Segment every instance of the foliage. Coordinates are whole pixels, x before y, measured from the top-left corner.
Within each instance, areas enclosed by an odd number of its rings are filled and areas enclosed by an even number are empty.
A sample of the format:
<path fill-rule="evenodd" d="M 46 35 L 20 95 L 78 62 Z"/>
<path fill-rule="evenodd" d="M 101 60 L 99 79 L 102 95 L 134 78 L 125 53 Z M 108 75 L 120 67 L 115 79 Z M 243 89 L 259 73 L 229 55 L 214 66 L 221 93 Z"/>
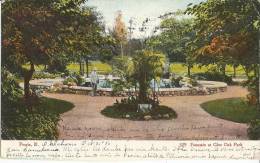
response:
<path fill-rule="evenodd" d="M 172 77 L 171 80 L 173 86 L 177 87 L 181 87 L 180 82 L 183 78 L 180 76 L 178 77 Z"/>
<path fill-rule="evenodd" d="M 58 138 L 57 125 L 59 118 L 60 114 L 68 111 L 75 106 L 71 103 L 61 100 L 46 98 L 41 98 L 40 103 L 34 106 L 32 111 L 29 111 L 27 107 L 22 103 L 18 103 L 15 109 L 11 110 L 8 108 L 1 108 L 5 110 L 5 111 L 2 110 L 2 138 L 5 139 L 33 140 L 45 140 L 56 139 Z"/>
<path fill-rule="evenodd" d="M 77 81 L 76 79 L 71 77 L 66 77 L 68 78 L 64 79 L 63 84 L 66 85 L 70 85 L 74 83 L 75 83 L 76 85 Z"/>
<path fill-rule="evenodd" d="M 9 108 L 11 109 L 16 106 L 16 104 L 22 96 L 22 91 L 18 84 L 14 75 L 12 74 L 7 70 L 3 68 L 2 70 L 1 68 L 1 81 L 2 79 L 1 86 L 1 105 L 2 111 L 5 111 L 4 107 L 5 108 Z"/>
<path fill-rule="evenodd" d="M 186 56 L 185 57 L 186 49 L 187 49 L 186 44 L 191 36 L 191 35 L 187 30 L 189 27 L 192 21 L 189 19 L 178 19 L 174 17 L 169 18 L 163 19 L 160 25 L 160 29 L 162 30 L 161 34 L 151 39 L 151 41 L 154 41 L 153 47 L 167 54 L 170 59 L 170 61 L 179 62 L 185 62 Z"/>
<path fill-rule="evenodd" d="M 78 85 L 82 85 L 85 81 L 85 79 L 78 73 L 74 72 L 74 73 L 69 74 L 65 79 L 63 82 L 64 85 L 69 85 L 74 83 Z"/>
<path fill-rule="evenodd" d="M 188 75 L 190 75 L 190 69 L 191 69 L 194 62 L 194 58 L 190 56 L 193 54 L 194 50 L 194 46 L 191 42 L 195 37 L 195 33 L 194 29 L 191 29 L 191 25 L 193 24 L 193 20 L 192 19 L 182 18 L 177 17 L 182 15 L 184 14 L 178 14 L 176 15 L 169 16 L 163 18 L 160 25 L 159 29 L 162 30 L 160 34 L 152 37 L 148 42 L 149 45 L 154 49 L 161 51 L 167 55 L 171 63 L 172 62 L 180 62 L 185 63 L 188 67 Z"/>
<path fill-rule="evenodd" d="M 260 112 L 258 111 L 257 110 L 255 105 L 249 105 L 244 99 L 240 98 L 232 98 L 230 99 L 223 99 L 219 100 L 211 101 L 201 104 L 201 107 L 206 111 L 212 115 L 220 118 L 236 122 L 241 123 L 247 123 L 251 121 L 260 117 Z"/>
<path fill-rule="evenodd" d="M 112 95 L 116 95 L 121 92 L 125 90 L 126 87 L 128 87 L 127 83 L 123 80 L 119 79 L 120 80 L 115 80 L 111 81 L 112 89 Z"/>
<path fill-rule="evenodd" d="M 32 79 L 53 79 L 61 76 L 59 75 L 61 74 L 56 74 L 45 72 L 41 72 L 43 71 L 34 73 Z"/>
<path fill-rule="evenodd" d="M 113 64 L 113 68 L 112 75 L 113 73 L 116 77 L 117 76 L 121 78 L 117 80 L 113 80 L 111 84 L 112 84 L 113 94 L 115 94 L 124 90 L 125 89 L 130 89 L 130 88 L 135 86 L 136 84 L 132 77 L 133 71 L 133 63 L 131 58 L 126 56 L 123 56 L 119 57 L 114 57 L 111 62 L 112 66 Z"/>
<path fill-rule="evenodd" d="M 224 82 L 230 85 L 231 84 L 233 84 L 232 77 L 225 75 L 224 75 L 221 73 L 217 71 L 208 71 L 204 73 L 197 73 L 192 75 L 192 77 L 197 79 L 200 80 L 216 81 L 219 81 Z"/>
<path fill-rule="evenodd" d="M 182 63 L 171 63 L 170 66 L 169 70 L 170 72 L 171 73 L 179 75 L 184 75 L 185 77 L 187 70 L 187 65 L 186 65 Z M 217 65 L 212 64 L 206 65 L 197 64 L 193 64 L 193 67 L 191 68 L 191 72 L 195 74 L 198 73 L 204 73 L 208 71 L 209 71 L 217 66 Z M 243 76 L 245 77 L 246 75 L 243 67 L 241 65 L 236 68 L 236 72 L 237 76 Z M 232 66 L 231 65 L 227 65 L 226 68 L 226 75 L 230 75 L 230 76 L 234 74 L 234 70 Z"/>
<path fill-rule="evenodd" d="M 77 58 L 75 55 L 89 52 L 93 45 L 99 44 L 103 34 L 103 30 L 98 19 L 97 14 L 92 9 L 82 5 L 87 1 L 85 0 L 49 0 L 40 2 L 37 0 L 7 0 L 2 3 L 2 19 L 3 23 L 2 32 L 3 37 L 2 44 L 3 65 L 9 70 L 13 72 L 22 72 L 24 79 L 24 90 L 26 98 L 30 97 L 29 83 L 35 70 L 33 66 L 41 64 L 48 64 L 57 59 L 63 58 L 63 53 L 73 58 Z M 25 63 L 30 65 L 29 69 L 25 69 L 22 67 Z"/>
<path fill-rule="evenodd" d="M 117 56 L 113 58 L 111 62 L 112 67 L 113 71 L 112 73 L 122 78 L 129 78 L 133 72 L 133 63 L 132 58 L 128 57 L 129 56 L 125 56 L 119 57 Z"/>
<path fill-rule="evenodd" d="M 137 52 L 133 57 L 132 62 L 133 60 L 133 79 L 138 82 L 139 86 L 139 90 L 138 97 L 141 102 L 145 103 L 149 101 L 148 95 L 148 91 L 150 87 L 150 82 L 152 79 L 156 79 L 160 78 L 163 72 L 163 68 L 165 60 L 165 56 L 163 54 L 150 51 L 146 51 L 145 50 L 141 51 L 137 51 Z"/>
<path fill-rule="evenodd" d="M 181 82 L 187 86 L 198 86 L 198 84 L 197 79 L 194 78 L 184 77 L 181 79 Z"/>
<path fill-rule="evenodd" d="M 127 30 L 125 25 L 122 19 L 122 13 L 123 12 L 119 11 L 115 20 L 115 25 L 113 30 L 113 34 L 115 38 L 120 45 L 121 54 L 123 57 L 124 52 L 123 45 L 126 43 L 127 39 Z"/>
<path fill-rule="evenodd" d="M 248 88 L 249 94 L 247 95 L 247 99 L 249 104 L 256 105 L 257 103 L 257 88 L 259 80 L 258 77 L 257 77 L 254 75 L 248 75 L 248 80 L 242 84 L 244 86 Z"/>
<path fill-rule="evenodd" d="M 58 54 L 58 58 L 54 58 L 57 57 L 57 56 L 54 56 L 52 60 L 48 63 L 47 71 L 51 73 L 65 73 L 67 71 L 68 59 L 65 54 L 60 54 L 59 56 Z"/>
<path fill-rule="evenodd" d="M 224 73 L 225 64 L 232 64 L 236 66 L 240 64 L 244 67 L 247 75 L 248 75 L 251 70 L 256 78 L 259 74 L 259 61 L 255 58 L 258 58 L 259 49 L 258 45 L 259 35 L 258 22 L 259 24 L 260 2 L 257 0 L 208 0 L 197 5 L 190 4 L 185 13 L 195 16 L 193 28 L 197 30 L 197 36 L 195 40 L 193 40 L 193 44 L 197 46 L 196 52 L 194 56 L 196 59 L 205 64 L 216 63 L 221 66 Z"/>
<path fill-rule="evenodd" d="M 99 61 L 93 61 L 89 66 L 89 71 L 91 72 L 94 67 L 98 68 L 97 69 L 98 74 L 108 74 L 112 72 L 112 66 L 111 68 L 110 64 L 101 62 Z M 68 71 L 75 72 L 79 72 L 80 66 L 79 68 L 79 64 L 75 63 L 72 63 L 68 65 L 67 66 Z"/>
<path fill-rule="evenodd" d="M 134 101 L 130 103 L 128 102 L 126 103 L 122 102 L 115 104 L 111 106 L 107 106 L 106 108 L 101 111 L 101 113 L 105 116 L 113 118 L 124 118 L 132 120 L 145 120 L 144 117 L 148 115 L 149 116 L 151 116 L 151 120 L 170 119 L 176 118 L 177 117 L 177 113 L 175 111 L 168 107 L 159 105 L 152 110 L 149 114 L 145 114 L 140 112 L 135 111 L 137 110 L 137 105 Z M 166 117 L 162 116 L 166 114 L 169 115 Z"/>
<path fill-rule="evenodd" d="M 131 38 L 126 45 L 126 48 L 128 49 L 126 49 L 128 53 L 128 56 L 131 56 L 136 52 L 134 51 L 141 50 L 143 49 L 143 44 L 142 39 L 132 38 Z"/>
<path fill-rule="evenodd" d="M 163 72 L 163 67 L 165 59 L 164 55 L 163 54 L 150 51 L 137 51 L 135 55 L 131 58 L 125 56 L 121 57 L 115 57 L 112 62 L 113 62 L 114 67 L 113 68 L 115 74 L 119 76 L 120 76 L 121 80 L 116 80 L 112 82 L 113 93 L 115 94 L 124 90 L 124 89 L 137 88 L 138 88 L 138 97 L 134 97 L 137 99 L 136 102 L 141 103 L 146 103 L 153 104 L 154 107 L 156 103 L 155 99 L 151 99 L 149 96 L 150 82 L 153 79 L 157 79 L 161 77 Z"/>
<path fill-rule="evenodd" d="M 76 73 L 75 75 L 74 73 L 74 76 L 76 80 L 77 85 L 82 85 L 85 81 L 85 80 L 80 74 Z"/>
<path fill-rule="evenodd" d="M 253 3 L 259 7 L 260 7 L 260 3 L 256 0 L 229 0 L 225 1 L 217 0 L 207 0 L 206 2 L 202 2 L 198 5 L 190 5 L 186 11 L 187 14 L 191 14 L 195 16 L 195 19 L 193 27 L 198 30 L 196 40 L 194 40 L 194 43 L 198 44 L 202 55 L 206 55 L 213 56 L 213 58 L 231 58 L 239 63 L 245 64 L 254 63 L 255 60 L 251 58 L 255 58 L 257 53 L 257 31 L 253 24 L 256 21 L 258 21 L 257 12 Z"/>
<path fill-rule="evenodd" d="M 255 119 L 257 120 L 253 120 L 249 123 L 249 127 L 247 131 L 249 138 L 253 140 L 260 140 L 260 119 Z"/>

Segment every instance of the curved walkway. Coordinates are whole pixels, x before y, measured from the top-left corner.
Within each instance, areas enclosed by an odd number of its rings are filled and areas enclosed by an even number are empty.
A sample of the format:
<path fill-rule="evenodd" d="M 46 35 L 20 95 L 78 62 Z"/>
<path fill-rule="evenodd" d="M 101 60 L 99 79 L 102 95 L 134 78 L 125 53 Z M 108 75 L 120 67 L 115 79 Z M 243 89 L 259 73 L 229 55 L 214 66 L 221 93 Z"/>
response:
<path fill-rule="evenodd" d="M 140 140 L 142 139 L 151 140 L 220 140 L 247 139 L 246 133 L 247 125 L 224 120 L 212 116 L 203 110 L 200 106 L 201 103 L 212 100 L 217 99 L 235 97 L 244 97 L 247 93 L 246 89 L 238 86 L 232 86 L 228 88 L 226 92 L 205 96 L 187 96 L 165 97 L 160 98 L 161 104 L 172 107 L 176 111 L 178 115 L 177 119 L 169 120 L 143 121 L 132 121 L 125 119 L 114 119 L 103 116 L 100 112 L 105 106 L 113 104 L 118 97 L 92 97 L 83 95 L 65 94 L 55 94 L 45 93 L 44 96 L 70 101 L 76 105 L 71 111 L 62 114 L 58 129 L 60 134 L 58 139 L 135 139 Z"/>

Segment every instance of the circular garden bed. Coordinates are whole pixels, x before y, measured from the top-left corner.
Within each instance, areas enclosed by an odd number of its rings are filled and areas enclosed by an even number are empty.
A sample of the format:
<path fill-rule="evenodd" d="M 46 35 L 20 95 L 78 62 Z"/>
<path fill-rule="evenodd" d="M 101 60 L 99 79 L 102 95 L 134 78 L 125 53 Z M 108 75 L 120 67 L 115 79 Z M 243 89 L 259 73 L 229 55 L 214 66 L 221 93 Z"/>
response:
<path fill-rule="evenodd" d="M 102 114 L 105 116 L 113 118 L 125 119 L 141 121 L 146 120 L 170 120 L 176 118 L 177 118 L 177 114 L 174 110 L 167 106 L 161 105 L 159 105 L 155 107 L 148 113 L 137 112 L 137 106 L 133 104 L 128 104 L 118 103 L 120 104 L 115 104 L 111 106 L 107 106 L 106 108 L 101 111 L 101 115 Z"/>

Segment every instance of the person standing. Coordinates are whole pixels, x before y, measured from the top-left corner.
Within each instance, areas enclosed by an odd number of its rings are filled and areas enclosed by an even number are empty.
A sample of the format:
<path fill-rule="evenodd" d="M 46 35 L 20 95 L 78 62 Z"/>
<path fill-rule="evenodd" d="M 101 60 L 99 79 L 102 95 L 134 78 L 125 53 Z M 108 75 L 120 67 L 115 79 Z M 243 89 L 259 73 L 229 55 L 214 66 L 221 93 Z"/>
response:
<path fill-rule="evenodd" d="M 94 68 L 91 73 L 90 75 L 92 90 L 92 96 L 96 96 L 97 85 L 99 81 L 98 74 L 97 75 L 97 70 L 98 69 Z"/>

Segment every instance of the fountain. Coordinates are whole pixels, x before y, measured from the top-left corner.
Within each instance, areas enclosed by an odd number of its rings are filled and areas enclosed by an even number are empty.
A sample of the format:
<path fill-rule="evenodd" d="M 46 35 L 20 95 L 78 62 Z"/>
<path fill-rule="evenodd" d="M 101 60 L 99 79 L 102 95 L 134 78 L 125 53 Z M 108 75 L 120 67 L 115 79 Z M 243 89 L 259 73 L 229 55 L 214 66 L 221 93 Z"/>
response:
<path fill-rule="evenodd" d="M 153 88 L 158 96 L 185 96 L 206 95 L 213 94 L 226 91 L 227 87 L 227 84 L 223 82 L 212 81 L 198 80 L 196 86 L 193 86 L 183 80 L 179 80 L 179 84 L 174 83 L 169 79 L 161 79 L 160 81 L 155 83 L 151 80 L 151 88 Z M 54 92 L 69 93 L 81 94 L 88 95 L 92 90 L 91 86 L 90 79 L 86 77 L 84 85 L 78 86 L 73 86 L 63 85 L 62 82 L 65 79 L 42 79 L 32 80 L 30 83 L 32 87 L 37 87 L 46 90 L 50 90 Z M 99 75 L 99 82 L 97 88 L 97 95 L 102 96 L 126 96 L 134 93 L 137 91 L 133 88 L 124 90 L 116 94 L 112 94 L 112 90 L 113 92 L 111 81 L 116 80 L 120 80 L 119 77 Z"/>

